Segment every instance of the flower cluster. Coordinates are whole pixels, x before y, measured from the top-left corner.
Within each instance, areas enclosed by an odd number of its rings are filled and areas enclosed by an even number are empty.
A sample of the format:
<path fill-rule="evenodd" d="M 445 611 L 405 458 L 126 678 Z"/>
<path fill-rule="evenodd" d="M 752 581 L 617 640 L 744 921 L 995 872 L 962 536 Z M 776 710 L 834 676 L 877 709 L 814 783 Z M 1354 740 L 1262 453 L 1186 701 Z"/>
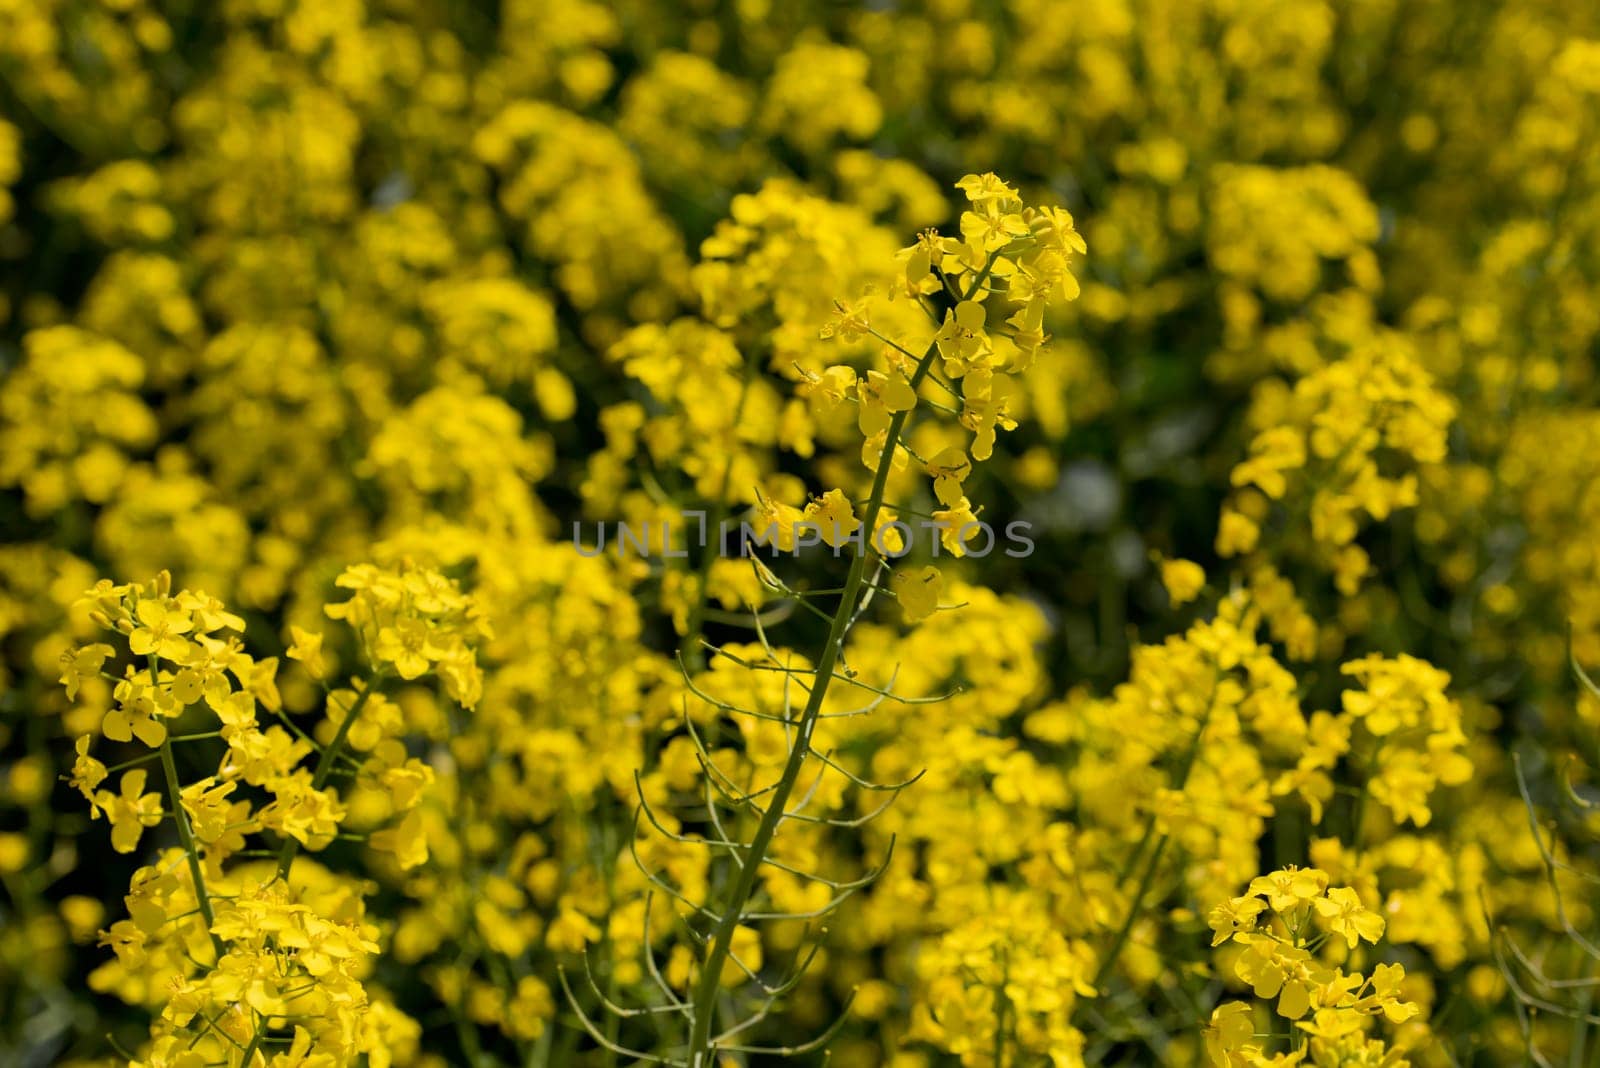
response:
<path fill-rule="evenodd" d="M 996 893 L 984 913 L 947 932 L 917 958 L 917 968 L 925 988 L 915 1008 L 908 1038 L 934 1045 L 957 1056 L 964 1066 L 992 1065 L 996 1044 L 1014 1044 L 1014 1056 L 1047 1058 L 1054 1064 L 1080 1063 L 1084 1037 L 1069 1024 L 1076 999 L 1097 993 L 1088 983 L 1093 971 L 1092 955 L 1083 942 L 1068 939 L 1044 912 L 1035 911 L 1040 902 L 1031 894 Z"/>
<path fill-rule="evenodd" d="M 1340 592 L 1353 596 L 1372 567 L 1368 552 L 1355 542 L 1365 520 L 1386 520 L 1394 511 L 1417 504 L 1419 480 L 1416 470 L 1446 458 L 1446 434 L 1455 409 L 1397 339 L 1388 338 L 1365 345 L 1299 381 L 1291 391 L 1262 391 L 1252 416 L 1259 429 L 1251 442 L 1248 457 L 1232 469 L 1231 481 L 1237 492 L 1222 511 L 1215 548 L 1223 556 L 1247 555 L 1259 549 L 1264 535 L 1287 542 L 1278 552 L 1305 557 L 1333 573 Z"/>
<path fill-rule="evenodd" d="M 1341 696 L 1345 714 L 1360 723 L 1369 771 L 1367 787 L 1373 799 L 1386 806 L 1397 823 L 1408 821 L 1424 827 L 1431 817 L 1427 798 L 1438 784 L 1461 785 L 1473 774 L 1472 762 L 1462 751 L 1466 743 L 1460 706 L 1445 695 L 1449 675 L 1409 655 L 1391 659 L 1375 655 L 1342 665 L 1341 671 L 1361 684 L 1361 690 L 1348 690 Z"/>
<path fill-rule="evenodd" d="M 1276 999 L 1276 1015 L 1292 1022 L 1289 1054 L 1266 1055 L 1267 1043 L 1258 1039 L 1253 1011 L 1248 1002 L 1225 1002 L 1213 1012 L 1206 1030 L 1206 1049 L 1212 1063 L 1220 1067 L 1293 1064 L 1379 1064 L 1401 1066 L 1411 1063 L 1369 1035 L 1371 1022 L 1380 1017 L 1392 1025 L 1404 1023 L 1420 1010 L 1404 996 L 1405 970 L 1398 964 L 1377 963 L 1367 975 L 1330 964 L 1325 957 L 1341 943 L 1352 954 L 1362 942 L 1376 944 L 1383 937 L 1385 922 L 1351 887 L 1331 886 L 1326 871 L 1290 868 L 1253 879 L 1246 893 L 1214 906 L 1209 915 L 1213 947 L 1240 946 L 1230 969 L 1260 999 Z"/>
<path fill-rule="evenodd" d="M 1112 1064 L 1584 1064 L 1598 1047 L 1595 763 L 1600 653 L 1600 421 L 1594 411 L 1600 319 L 1600 9 L 1536 1 L 1182 3 L 1171 0 L 899 4 L 292 0 L 0 0 L 0 1005 L 0 1060 L 84 1067 L 303 1068 L 736 1063 L 826 1057 L 839 1068 Z M 1208 950 L 1204 918 L 1222 900 L 1231 934 Z"/>
<path fill-rule="evenodd" d="M 960 217 L 960 237 L 943 237 L 931 229 L 896 257 L 904 268 L 887 295 L 929 306 L 940 296 L 949 301 L 923 354 L 872 325 L 880 297 L 869 287 L 856 302 L 836 302 L 838 315 L 821 333 L 848 342 L 870 337 L 881 344 L 881 371 L 836 364 L 806 375 L 802 392 L 823 412 L 854 402 L 865 467 L 875 472 L 886 460 L 895 471 L 917 452 L 895 440 L 920 402 L 920 388 L 935 411 L 951 412 L 970 439 L 951 442 L 949 431 L 923 422 L 911 434 L 933 453 L 918 464 L 930 478 L 938 507 L 933 513 L 945 548 L 957 556 L 964 554 L 978 517 L 962 487 L 977 463 L 992 459 L 998 430 L 1015 430 L 1022 407 L 1017 376 L 1025 373 L 1048 338 L 1043 329 L 1045 308 L 1074 300 L 1080 292 L 1069 261 L 1086 248 L 1065 209 L 1025 207 L 1015 189 L 991 173 L 967 176 L 957 183 L 971 205 Z M 825 497 L 807 506 L 804 518 L 822 521 L 827 529 L 854 531 L 854 517 L 841 511 L 846 501 Z M 1003 320 L 1010 329 L 1003 334 L 990 328 L 990 300 L 1001 295 L 1014 312 Z M 936 395 L 955 401 L 957 409 L 933 399 Z M 927 614 L 913 606 L 910 615 L 917 619 Z"/>
<path fill-rule="evenodd" d="M 406 870 L 427 862 L 427 842 L 418 820 L 418 804 L 435 778 L 432 766 L 406 753 L 402 711 L 376 689 L 389 676 L 412 680 L 431 670 L 467 704 L 481 685 L 471 641 L 482 636 L 473 601 L 436 571 L 363 565 L 341 574 L 338 584 L 355 591 L 349 600 L 327 605 L 328 616 L 348 622 L 366 652 L 372 673 L 328 694 L 320 743 L 286 715 L 276 681 L 279 659 L 251 657 L 241 642 L 246 623 L 213 596 L 173 588 L 166 572 L 142 586 L 101 581 L 83 598 L 93 622 L 116 636 L 131 658 L 118 676 L 107 668 L 122 657 L 120 647 L 98 641 L 63 653 L 61 681 L 70 699 L 85 696 L 90 682 L 104 679 L 114 684 L 98 733 L 79 736 L 71 778 L 95 817 L 108 820 L 114 850 L 132 854 L 145 831 L 172 819 L 179 843 L 134 872 L 125 901 L 128 915 L 100 934 L 117 956 L 90 977 L 96 988 L 151 1007 L 156 1017 L 144 1065 L 173 1068 L 251 1057 L 281 1041 L 292 1056 L 344 1063 L 361 1054 L 386 1063 L 416 1025 L 365 988 L 378 929 L 366 920 L 362 882 L 295 858 L 299 850 L 324 851 L 345 833 L 353 802 L 383 827 L 358 837 Z M 329 676 L 320 634 L 296 628 L 289 654 L 319 680 Z M 186 757 L 198 746 L 219 748 L 211 774 L 180 774 L 179 745 Z M 146 752 L 109 769 L 91 749 L 136 741 Z M 152 760 L 158 761 L 166 793 L 146 792 Z M 101 788 L 121 768 L 116 791 Z M 253 847 L 262 840 L 278 844 L 274 851 Z M 210 728 L 178 733 L 180 723 Z"/>

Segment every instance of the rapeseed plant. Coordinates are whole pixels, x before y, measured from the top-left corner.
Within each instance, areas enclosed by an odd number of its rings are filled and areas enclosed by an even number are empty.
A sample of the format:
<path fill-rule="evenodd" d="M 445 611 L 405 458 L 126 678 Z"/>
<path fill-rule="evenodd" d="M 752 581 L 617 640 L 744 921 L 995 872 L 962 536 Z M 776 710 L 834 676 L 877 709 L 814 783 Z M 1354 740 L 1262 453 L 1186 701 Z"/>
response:
<path fill-rule="evenodd" d="M 0 1063 L 195 1068 L 831 1063 L 847 1067 L 1594 1064 L 1596 695 L 1583 669 L 1600 661 L 1595 337 L 1600 334 L 1600 15 L 1544 0 L 828 4 L 228 0 L 0 0 Z"/>

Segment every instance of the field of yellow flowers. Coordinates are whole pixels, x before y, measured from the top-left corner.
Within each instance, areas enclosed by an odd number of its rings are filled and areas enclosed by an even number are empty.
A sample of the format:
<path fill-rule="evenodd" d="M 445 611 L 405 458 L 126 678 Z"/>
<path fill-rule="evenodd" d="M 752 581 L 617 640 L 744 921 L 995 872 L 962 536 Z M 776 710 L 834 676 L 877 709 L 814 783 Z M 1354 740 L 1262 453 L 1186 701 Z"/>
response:
<path fill-rule="evenodd" d="M 1600 615 L 1600 6 L 1572 0 L 499 0 L 0 0 L 0 1066 L 86 1068 L 752 1068 L 773 1064 L 974 1068 L 1600 1065 Z"/>

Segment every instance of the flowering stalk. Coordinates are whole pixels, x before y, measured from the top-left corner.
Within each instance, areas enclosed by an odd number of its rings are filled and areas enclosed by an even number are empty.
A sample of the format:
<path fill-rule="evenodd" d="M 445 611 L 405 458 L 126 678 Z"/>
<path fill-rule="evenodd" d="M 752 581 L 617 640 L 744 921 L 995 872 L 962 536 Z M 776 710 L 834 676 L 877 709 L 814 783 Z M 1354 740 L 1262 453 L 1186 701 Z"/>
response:
<path fill-rule="evenodd" d="M 1297 1063 L 1309 1052 L 1308 1064 L 1401 1063 L 1366 1036 L 1370 1022 L 1380 1018 L 1399 1026 L 1418 1014 L 1419 1005 L 1404 999 L 1405 969 L 1399 964 L 1377 963 L 1368 975 L 1327 964 L 1318 952 L 1334 938 L 1344 942 L 1347 955 L 1363 941 L 1376 945 L 1384 935 L 1386 922 L 1351 886 L 1330 886 L 1330 875 L 1319 869 L 1289 867 L 1251 880 L 1246 893 L 1217 904 L 1208 914 L 1213 949 L 1231 942 L 1243 948 L 1232 961 L 1233 975 L 1263 999 L 1277 999 L 1276 1014 L 1290 1023 L 1288 1035 L 1257 1033 L 1252 1008 L 1247 1002 L 1226 1002 L 1213 1011 L 1205 1038 L 1209 1059 L 1216 1064 L 1268 1063 L 1259 1038 L 1289 1043 L 1288 1062 Z"/>
<path fill-rule="evenodd" d="M 690 1005 L 692 1025 L 687 1053 L 691 1068 L 704 1068 L 710 1063 L 711 1031 L 722 970 L 730 952 L 733 936 L 755 885 L 756 876 L 778 827 L 809 751 L 810 740 L 827 694 L 846 634 L 854 617 L 864 581 L 869 552 L 868 544 L 881 511 L 894 455 L 910 413 L 908 409 L 893 413 L 861 523 L 862 539 L 857 542 L 839 604 L 817 662 L 814 683 L 800 717 L 796 737 L 770 801 L 745 852 L 743 863 L 716 920 L 709 951 L 698 976 Z M 914 392 L 928 375 L 939 350 L 937 342 L 931 342 L 908 381 Z M 996 250 L 975 276 L 962 300 L 970 300 L 982 288 L 1000 252 Z"/>
<path fill-rule="evenodd" d="M 391 671 L 410 681 L 434 670 L 457 701 L 474 704 L 482 686 L 470 640 L 483 632 L 475 603 L 440 573 L 404 565 L 393 571 L 362 564 L 341 574 L 338 584 L 356 591 L 350 600 L 326 606 L 329 617 L 348 620 L 377 664 L 351 697 L 340 690 L 327 709 L 337 726 L 312 770 L 298 766 L 316 747 L 303 733 L 258 725 L 257 704 L 282 711 L 275 681 L 277 658 L 257 661 L 229 631 L 242 634 L 245 622 L 218 600 L 190 590 L 173 591 L 166 571 L 142 587 L 99 581 L 84 597 L 96 625 L 126 636 L 135 661 L 116 682 L 112 707 L 101 716 L 99 736 L 121 744 L 137 739 L 153 751 L 128 763 L 160 760 L 168 799 L 145 792 L 146 770 L 136 766 L 123 773 L 120 793 L 97 789 L 111 772 L 90 754 L 94 736 L 78 737 L 72 782 L 111 825 L 113 846 L 122 854 L 136 851 L 142 830 L 158 825 L 170 803 L 181 848 L 169 848 L 131 877 L 127 916 L 100 933 L 124 969 L 148 968 L 157 960 L 167 976 L 146 1053 L 128 1059 L 157 1068 L 195 1068 L 203 1064 L 256 1065 L 269 1043 L 286 1043 L 294 1063 L 351 1064 L 385 1040 L 381 1032 L 361 1030 L 358 1013 L 372 1003 L 357 971 L 378 951 L 375 928 L 365 922 L 361 889 L 330 871 L 287 894 L 273 883 L 286 875 L 301 846 L 315 850 L 347 835 L 339 830 L 346 813 L 326 784 L 352 745 L 368 753 L 359 774 L 387 788 L 397 822 L 364 838 L 371 848 L 393 852 L 403 870 L 426 862 L 425 841 L 407 821 L 434 775 L 370 721 L 354 729 L 364 707 L 374 720 L 372 695 Z M 228 748 L 215 773 L 184 785 L 174 756 L 175 744 L 222 738 Z M 64 655 L 63 683 L 72 697 L 117 651 L 110 643 L 92 643 Z M 319 680 L 325 675 L 320 634 L 295 629 L 288 655 Z M 214 714 L 218 728 L 174 735 L 167 727 L 194 708 Z M 189 917 L 204 922 L 215 960 L 203 963 L 191 953 Z M 275 877 L 259 882 L 229 860 L 275 859 Z M 271 832 L 279 837 L 271 849 L 251 848 L 250 835 Z M 179 867 L 187 860 L 193 901 L 187 900 Z M 330 911 L 326 894 L 341 887 L 350 892 Z M 207 878 L 226 884 L 226 895 L 207 887 Z M 252 787 L 251 798 L 234 797 L 241 785 Z"/>

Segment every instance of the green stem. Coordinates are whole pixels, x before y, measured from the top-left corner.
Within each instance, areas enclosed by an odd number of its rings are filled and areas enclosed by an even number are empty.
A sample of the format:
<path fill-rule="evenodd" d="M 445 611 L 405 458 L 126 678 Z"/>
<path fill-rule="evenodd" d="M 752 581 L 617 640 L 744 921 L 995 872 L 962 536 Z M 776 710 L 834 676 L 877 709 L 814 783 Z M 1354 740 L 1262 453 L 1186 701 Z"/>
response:
<path fill-rule="evenodd" d="M 744 862 L 724 903 L 711 939 L 711 947 L 698 975 L 691 1003 L 692 1026 L 687 1051 L 689 1068 L 710 1068 L 711 1032 L 722 970 L 730 952 L 732 938 L 755 884 L 756 877 L 778 827 L 809 750 L 810 742 L 864 581 L 870 545 L 882 507 L 895 452 L 911 412 L 894 412 L 885 436 L 885 445 L 878 463 L 841 600 L 816 663 L 815 682 L 799 720 L 795 739 L 768 805 L 745 852 Z M 930 371 L 939 346 L 931 341 L 909 382 L 915 391 Z M 998 250 L 972 282 L 967 295 L 976 294 L 991 270 Z"/>
<path fill-rule="evenodd" d="M 166 740 L 161 746 L 160 757 L 181 845 L 185 850 L 200 913 L 204 920 L 217 958 L 219 962 L 226 951 L 221 938 L 211 931 L 214 924 L 214 916 L 198 852 L 192 834 L 186 811 L 182 806 L 181 790 L 170 741 Z"/>
<path fill-rule="evenodd" d="M 775 790 L 746 851 L 745 861 L 725 902 L 695 989 L 692 1005 L 693 1025 L 689 1047 L 690 1068 L 708 1068 L 710 1035 L 721 971 L 730 951 L 733 933 L 754 886 L 757 870 L 770 845 L 809 750 L 809 742 L 831 680 L 846 627 L 853 611 L 865 570 L 867 554 L 863 545 L 856 550 L 846 584 L 846 594 L 834 617 L 816 669 L 816 681 L 802 713 L 796 737 Z M 904 413 L 895 413 L 863 526 L 864 542 L 874 528 L 892 458 L 891 450 L 904 421 Z"/>
<path fill-rule="evenodd" d="M 225 947 L 221 938 L 213 932 L 214 916 L 199 856 L 186 811 L 182 804 L 182 790 L 173 754 L 172 739 L 170 734 L 164 738 L 159 750 L 159 755 L 181 847 L 185 851 L 199 910 L 204 922 L 218 962 L 225 955 Z M 148 659 L 152 686 L 159 686 L 159 660 L 153 652 Z"/>
<path fill-rule="evenodd" d="M 108 776 L 115 773 L 159 759 L 160 755 L 159 751 L 155 751 L 108 767 L 104 770 Z"/>
<path fill-rule="evenodd" d="M 315 791 L 322 789 L 341 755 L 350 731 L 366 703 L 376 688 L 377 677 L 369 679 L 341 722 L 332 741 L 321 753 L 313 774 L 312 787 Z M 277 877 L 287 880 L 291 865 L 300 848 L 299 840 L 288 836 L 279 851 Z"/>

